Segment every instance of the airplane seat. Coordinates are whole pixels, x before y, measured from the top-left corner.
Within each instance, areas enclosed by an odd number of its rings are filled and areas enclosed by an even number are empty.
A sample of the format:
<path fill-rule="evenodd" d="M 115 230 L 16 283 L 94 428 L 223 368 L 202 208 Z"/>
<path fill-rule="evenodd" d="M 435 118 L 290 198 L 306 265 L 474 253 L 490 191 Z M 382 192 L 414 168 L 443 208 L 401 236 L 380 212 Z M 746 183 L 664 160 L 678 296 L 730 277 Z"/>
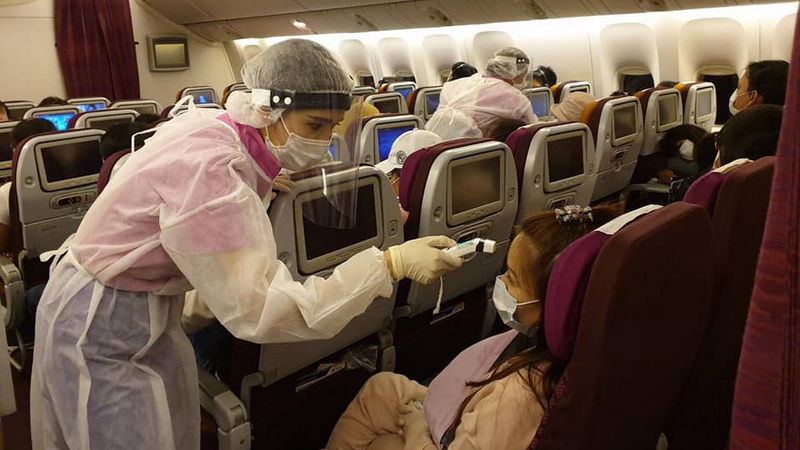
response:
<path fill-rule="evenodd" d="M 396 365 L 392 334 L 388 328 L 395 301 L 394 291 L 390 297 L 376 299 L 364 313 L 354 318 L 342 331 L 332 338 L 309 341 L 257 345 L 237 340 L 234 345 L 231 384 L 231 391 L 244 401 L 259 448 L 286 448 L 286 443 L 291 441 L 294 448 L 323 448 L 336 420 L 374 370 L 392 371 Z M 352 171 L 358 170 L 358 202 L 356 226 L 351 229 L 328 228 L 314 223 L 303 215 L 304 205 L 325 206 L 322 190 L 335 188 L 337 172 L 323 184 L 323 179 L 302 172 L 294 175 L 294 187 L 291 192 L 278 195 L 270 205 L 269 214 L 274 233 L 278 258 L 284 262 L 295 280 L 302 281 L 313 275 L 326 277 L 332 273 L 336 266 L 354 254 L 372 246 L 383 249 L 403 243 L 402 221 L 394 190 L 385 174 L 371 166 L 363 165 L 357 168 L 345 167 L 340 171 L 343 182 L 352 179 Z M 354 359 L 347 355 L 360 353 L 372 357 L 373 368 L 351 370 Z M 309 405 L 313 405 L 314 427 L 308 427 Z"/>
<path fill-rule="evenodd" d="M 379 92 L 379 93 L 366 95 L 364 99 L 364 103 L 372 105 L 382 113 L 392 113 L 396 114 L 398 113 L 407 114 L 408 112 L 406 101 L 399 92 Z"/>
<path fill-rule="evenodd" d="M 356 86 L 353 90 L 352 95 L 355 96 L 363 96 L 376 93 L 377 92 L 375 88 L 371 86 Z"/>
<path fill-rule="evenodd" d="M 554 103 L 560 103 L 569 93 L 581 91 L 589 94 L 593 94 L 593 90 L 591 85 L 588 81 L 569 80 L 556 84 L 550 88 L 553 95 Z"/>
<path fill-rule="evenodd" d="M 222 106 L 223 110 L 231 93 L 238 91 L 250 92 L 250 90 L 244 83 L 238 82 L 240 83 L 234 83 L 225 87 L 222 98 L 220 105 Z"/>
<path fill-rule="evenodd" d="M 388 90 L 389 84 L 387 83 L 382 83 L 377 89 L 377 93 L 384 93 L 389 92 Z"/>
<path fill-rule="evenodd" d="M 592 203 L 618 193 L 627 187 L 635 169 L 642 143 L 642 114 L 640 102 L 634 96 L 616 96 L 600 99 L 586 106 L 582 113 L 580 121 L 588 125 L 595 140 L 595 166 L 596 180 Z"/>
<path fill-rule="evenodd" d="M 658 176 L 658 171 L 666 167 L 666 156 L 659 151 L 659 142 L 669 130 L 683 124 L 683 107 L 680 92 L 675 89 L 661 88 L 656 87 L 637 92 L 634 96 L 639 100 L 643 113 L 643 143 L 634 173 L 631 179 L 631 183 L 645 183 Z"/>
<path fill-rule="evenodd" d="M 686 381 L 701 340 L 709 312 L 712 287 L 712 257 L 710 224 L 707 213 L 696 205 L 677 203 L 662 208 L 651 205 L 629 213 L 574 242 L 559 257 L 551 273 L 544 318 L 547 341 L 554 356 L 568 362 L 530 447 L 537 450 L 571 448 L 654 448 Z M 660 275 L 656 277 L 641 277 L 642 266 Z"/>
<path fill-rule="evenodd" d="M 105 159 L 98 175 L 97 188 L 97 195 L 99 196 L 105 188 L 108 183 L 111 179 L 127 161 L 132 153 L 130 149 L 126 149 L 113 153 L 112 155 Z"/>
<path fill-rule="evenodd" d="M 517 211 L 517 181 L 512 154 L 504 143 L 484 138 L 451 140 L 414 153 L 405 161 L 400 180 L 400 203 L 410 213 L 404 228 L 406 240 L 424 236 L 445 235 L 460 243 L 473 238 L 491 239 L 498 243 L 494 254 L 479 253 L 468 258 L 461 269 L 444 275 L 440 283 L 425 286 L 406 280 L 400 283 L 394 326 L 398 371 L 414 379 L 424 379 L 439 370 L 462 350 L 486 335 L 494 321 L 494 309 L 488 306 L 490 296 L 487 290 L 503 267 Z M 433 314 L 441 291 L 441 312 Z"/>
<path fill-rule="evenodd" d="M 683 115 L 683 122 L 703 128 L 711 133 L 716 121 L 717 104 L 716 97 L 716 88 L 714 84 L 709 82 L 689 82 L 676 84 L 675 89 L 680 91 L 684 110 Z"/>
<path fill-rule="evenodd" d="M 383 114 L 362 118 L 362 129 L 360 137 L 361 153 L 361 163 L 376 164 L 388 158 L 393 143 L 401 134 L 414 129 L 424 129 L 424 124 L 421 118 L 406 113 L 393 113 L 389 114 Z M 345 140 L 347 142 L 355 142 L 355 136 L 351 136 L 358 128 L 349 126 Z"/>
<path fill-rule="evenodd" d="M 81 98 L 70 98 L 66 100 L 68 104 L 73 105 L 78 107 L 81 112 L 97 111 L 105 109 L 112 103 L 108 98 L 102 97 L 83 97 Z"/>
<path fill-rule="evenodd" d="M 161 112 L 160 115 L 160 119 L 169 119 L 174 117 L 170 114 L 175 105 L 174 104 L 166 106 Z"/>
<path fill-rule="evenodd" d="M 24 119 L 41 118 L 49 121 L 54 124 L 54 125 L 58 131 L 64 131 L 68 129 L 69 121 L 81 112 L 75 105 L 67 105 L 65 106 L 35 107 L 27 110 L 23 117 Z"/>
<path fill-rule="evenodd" d="M 524 89 L 522 93 L 530 100 L 533 113 L 542 121 L 548 121 L 552 119 L 551 109 L 554 104 L 554 98 L 552 90 L 547 87 L 543 86 L 541 87 Z"/>
<path fill-rule="evenodd" d="M 172 118 L 184 113 L 184 112 L 188 111 L 189 104 L 183 104 L 176 108 L 172 104 L 172 106 L 167 113 L 167 117 Z M 219 105 L 215 103 L 202 103 L 193 105 L 197 108 L 206 109 L 213 109 L 223 111 L 223 108 Z M 162 114 L 163 117 L 163 111 Z"/>
<path fill-rule="evenodd" d="M 409 113 L 418 116 L 425 122 L 429 120 L 438 108 L 442 86 L 429 86 L 416 89 L 409 94 L 407 100 L 407 105 Z"/>
<path fill-rule="evenodd" d="M 589 206 L 596 179 L 594 171 L 594 144 L 592 136 L 587 125 L 576 122 L 555 122 L 539 124 L 518 129 L 509 136 L 507 143 L 514 156 L 519 194 L 519 206 L 515 223 L 520 223 L 530 214 L 573 204 Z"/>
<path fill-rule="evenodd" d="M 140 114 L 149 114 L 160 115 L 163 107 L 157 101 L 145 99 L 132 99 L 130 100 L 124 100 L 113 102 L 109 107 L 109 109 L 124 109 L 133 110 Z"/>
<path fill-rule="evenodd" d="M 189 95 L 193 96 L 195 104 L 218 103 L 218 97 L 216 91 L 211 86 L 205 85 L 199 86 L 191 86 L 180 89 L 176 94 L 175 103 L 177 103 L 185 96 Z"/>
<path fill-rule="evenodd" d="M 139 115 L 137 111 L 130 109 L 104 109 L 102 110 L 83 112 L 78 114 L 71 118 L 68 124 L 68 129 L 92 128 L 105 130 L 114 125 L 121 123 L 133 123 Z"/>
<path fill-rule="evenodd" d="M 734 162 L 702 177 L 691 186 L 684 199 L 686 203 L 694 203 L 706 208 L 711 216 L 715 279 L 711 317 L 690 377 L 665 432 L 670 445 L 676 448 L 720 450 L 725 449 L 730 427 L 735 383 L 745 326 L 750 306 L 750 295 L 753 289 L 757 264 L 765 225 L 775 163 L 775 157 L 764 157 L 752 162 Z"/>
<path fill-rule="evenodd" d="M 23 119 L 26 111 L 36 106 L 33 102 L 22 100 L 6 101 L 5 103 L 9 114 L 9 120 L 19 120 Z"/>
<path fill-rule="evenodd" d="M 0 185 L 4 184 L 11 181 L 12 175 L 11 167 L 12 163 L 14 147 L 12 145 L 12 138 L 11 134 L 13 129 L 21 122 L 17 121 L 6 121 L 4 122 L 0 122 Z"/>

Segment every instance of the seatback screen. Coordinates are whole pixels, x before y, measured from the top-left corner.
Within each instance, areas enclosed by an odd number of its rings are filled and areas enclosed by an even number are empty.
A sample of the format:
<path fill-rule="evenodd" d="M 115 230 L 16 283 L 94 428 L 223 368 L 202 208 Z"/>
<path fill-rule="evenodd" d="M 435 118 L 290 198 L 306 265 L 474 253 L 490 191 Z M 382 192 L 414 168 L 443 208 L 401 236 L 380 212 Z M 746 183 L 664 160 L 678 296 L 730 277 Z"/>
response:
<path fill-rule="evenodd" d="M 140 114 L 158 114 L 157 107 L 154 105 L 142 105 L 140 106 L 133 106 L 125 107 L 125 109 L 128 109 L 133 110 L 139 113 Z"/>
<path fill-rule="evenodd" d="M 9 107 L 9 120 L 13 120 L 15 121 L 22 120 L 24 116 L 25 112 L 27 112 L 27 110 L 32 108 L 31 106 L 27 106 L 25 107 L 17 108 L 13 108 Z"/>
<path fill-rule="evenodd" d="M 389 156 L 392 146 L 399 136 L 406 132 L 414 129 L 416 127 L 408 125 L 409 126 L 403 126 L 387 128 L 379 128 L 377 131 L 377 138 L 379 158 L 380 162 L 386 160 Z"/>
<path fill-rule="evenodd" d="M 636 111 L 634 103 L 615 109 L 613 113 L 614 131 L 614 139 L 616 140 L 631 136 L 635 134 L 637 130 L 636 121 Z"/>
<path fill-rule="evenodd" d="M 399 102 L 394 98 L 390 98 L 392 99 L 380 100 L 373 102 L 373 106 L 381 112 L 379 113 L 399 113 L 400 109 Z"/>
<path fill-rule="evenodd" d="M 549 100 L 547 94 L 543 92 L 536 92 L 538 93 L 529 94 L 529 99 L 531 103 L 533 113 L 538 117 L 545 117 L 549 116 Z"/>
<path fill-rule="evenodd" d="M 696 119 L 700 119 L 711 114 L 712 112 L 712 102 L 713 94 L 712 89 L 708 88 L 707 89 L 699 90 L 696 96 L 696 110 L 695 108 L 696 115 Z"/>
<path fill-rule="evenodd" d="M 547 142 L 547 155 L 549 179 L 549 183 L 553 183 L 580 175 L 584 173 L 583 148 L 583 136 L 574 136 L 567 138 L 551 140 Z"/>
<path fill-rule="evenodd" d="M 431 93 L 425 94 L 425 113 L 426 117 L 432 116 L 438 108 L 440 100 L 440 92 Z"/>
<path fill-rule="evenodd" d="M 210 103 L 214 103 L 214 95 L 213 91 L 209 90 L 199 90 L 197 91 L 190 91 L 195 103 L 202 104 Z"/>
<path fill-rule="evenodd" d="M 574 87 L 570 89 L 570 93 L 576 92 L 580 92 L 589 93 L 589 87 L 586 85 L 581 85 L 583 86 Z"/>
<path fill-rule="evenodd" d="M 677 121 L 678 111 L 678 95 L 667 95 L 659 97 L 658 110 L 658 126 L 660 127 L 674 123 Z"/>
<path fill-rule="evenodd" d="M 0 132 L 0 162 L 6 162 L 11 161 L 13 156 L 12 137 L 10 132 L 11 128 Z"/>
<path fill-rule="evenodd" d="M 131 123 L 132 121 L 130 117 L 125 117 L 121 118 L 99 118 L 87 120 L 87 126 L 91 128 L 97 129 L 101 129 L 106 131 L 112 126 L 117 124 L 126 123 Z"/>
<path fill-rule="evenodd" d="M 502 158 L 500 156 L 493 158 L 480 159 L 472 162 L 451 166 L 450 194 L 452 209 L 451 214 L 455 215 L 464 212 L 500 201 L 501 195 Z"/>
<path fill-rule="evenodd" d="M 55 126 L 58 131 L 63 131 L 67 130 L 70 120 L 77 114 L 70 112 L 69 113 L 49 114 L 45 114 L 37 115 L 36 117 L 50 121 Z"/>
<path fill-rule="evenodd" d="M 75 106 L 82 112 L 87 112 L 100 110 L 105 109 L 105 104 L 101 102 L 97 103 L 89 104 L 76 104 Z"/>
<path fill-rule="evenodd" d="M 394 92 L 398 92 L 402 95 L 404 99 L 407 99 L 410 94 L 413 90 L 413 88 L 409 87 L 407 88 L 399 88 L 394 90 Z"/>
<path fill-rule="evenodd" d="M 102 160 L 99 151 L 99 141 L 94 140 L 85 142 L 74 143 L 42 148 L 41 155 L 46 174 L 46 178 L 49 183 L 67 180 L 98 174 L 102 165 Z"/>
<path fill-rule="evenodd" d="M 358 188 L 357 211 L 355 227 L 347 229 L 329 228 L 317 224 L 309 220 L 304 216 L 302 220 L 303 227 L 302 234 L 305 244 L 306 253 L 305 258 L 309 261 L 359 243 L 373 239 L 378 236 L 378 229 L 377 216 L 375 208 L 376 184 L 368 184 Z M 335 208 L 324 196 L 309 201 L 303 204 L 303 208 L 312 208 L 315 212 Z"/>

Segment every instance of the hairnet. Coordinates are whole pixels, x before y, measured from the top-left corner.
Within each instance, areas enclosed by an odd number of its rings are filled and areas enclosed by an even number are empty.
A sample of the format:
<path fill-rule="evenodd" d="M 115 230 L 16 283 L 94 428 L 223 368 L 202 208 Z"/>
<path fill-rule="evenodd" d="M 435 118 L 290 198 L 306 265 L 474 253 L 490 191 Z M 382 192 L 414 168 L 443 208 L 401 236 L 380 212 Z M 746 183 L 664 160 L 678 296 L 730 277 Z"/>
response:
<path fill-rule="evenodd" d="M 510 80 L 527 73 L 530 64 L 530 60 L 526 54 L 520 49 L 513 47 L 507 47 L 497 51 L 494 55 L 488 62 L 486 68 L 486 73 L 503 79 Z"/>
<path fill-rule="evenodd" d="M 259 128 L 274 124 L 287 108 L 324 109 L 331 108 L 347 110 L 350 106 L 350 94 L 353 88 L 353 82 L 334 57 L 326 48 L 315 42 L 302 39 L 290 39 L 275 44 L 253 57 L 244 64 L 241 71 L 243 81 L 252 92 L 236 91 L 229 96 L 226 108 L 234 121 Z"/>

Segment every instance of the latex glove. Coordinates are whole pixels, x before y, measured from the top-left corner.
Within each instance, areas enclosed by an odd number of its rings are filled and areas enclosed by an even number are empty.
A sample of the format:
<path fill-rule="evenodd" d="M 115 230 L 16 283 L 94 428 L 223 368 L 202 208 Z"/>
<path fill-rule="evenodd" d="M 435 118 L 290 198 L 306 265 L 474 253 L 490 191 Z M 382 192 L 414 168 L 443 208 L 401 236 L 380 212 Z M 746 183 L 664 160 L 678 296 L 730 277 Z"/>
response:
<path fill-rule="evenodd" d="M 293 183 L 288 175 L 282 173 L 277 175 L 273 181 L 272 190 L 285 193 L 289 193 L 293 188 Z"/>
<path fill-rule="evenodd" d="M 390 247 L 385 253 L 386 261 L 393 279 L 397 281 L 405 278 L 409 278 L 421 284 L 431 284 L 445 273 L 461 267 L 463 260 L 444 253 L 439 249 L 453 247 L 457 243 L 446 236 L 430 236 L 409 241 L 397 246 Z"/>

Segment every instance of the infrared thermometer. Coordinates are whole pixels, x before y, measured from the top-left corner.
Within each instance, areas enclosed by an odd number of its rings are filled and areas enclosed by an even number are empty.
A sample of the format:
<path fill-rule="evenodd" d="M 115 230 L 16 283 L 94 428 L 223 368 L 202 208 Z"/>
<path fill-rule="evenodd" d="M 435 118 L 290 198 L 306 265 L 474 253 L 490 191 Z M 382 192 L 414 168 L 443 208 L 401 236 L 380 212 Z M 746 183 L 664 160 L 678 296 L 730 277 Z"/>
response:
<path fill-rule="evenodd" d="M 496 245 L 496 241 L 485 239 L 476 238 L 458 244 L 443 251 L 452 256 L 457 257 L 464 258 L 476 253 L 494 253 Z"/>

